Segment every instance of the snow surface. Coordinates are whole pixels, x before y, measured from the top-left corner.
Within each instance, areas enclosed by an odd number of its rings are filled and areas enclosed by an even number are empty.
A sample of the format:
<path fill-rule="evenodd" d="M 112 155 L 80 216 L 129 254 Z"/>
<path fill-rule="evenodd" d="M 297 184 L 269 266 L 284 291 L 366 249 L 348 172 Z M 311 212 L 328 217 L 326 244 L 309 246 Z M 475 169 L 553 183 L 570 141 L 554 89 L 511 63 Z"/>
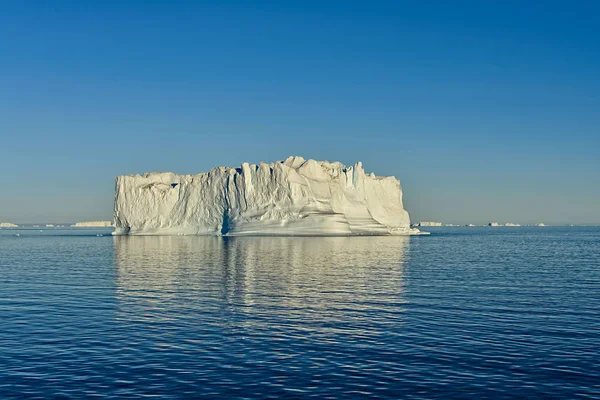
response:
<path fill-rule="evenodd" d="M 306 160 L 301 157 L 290 157 L 284 161 L 258 165 L 243 163 L 241 168 L 219 167 L 197 175 L 180 175 L 172 173 L 146 173 L 142 175 L 126 175 L 117 177 L 114 210 L 115 234 L 170 235 L 386 235 L 420 234 L 419 230 L 410 228 L 409 214 L 403 209 L 401 184 L 395 177 L 379 177 L 365 172 L 360 161 L 349 168 L 338 162 Z"/>

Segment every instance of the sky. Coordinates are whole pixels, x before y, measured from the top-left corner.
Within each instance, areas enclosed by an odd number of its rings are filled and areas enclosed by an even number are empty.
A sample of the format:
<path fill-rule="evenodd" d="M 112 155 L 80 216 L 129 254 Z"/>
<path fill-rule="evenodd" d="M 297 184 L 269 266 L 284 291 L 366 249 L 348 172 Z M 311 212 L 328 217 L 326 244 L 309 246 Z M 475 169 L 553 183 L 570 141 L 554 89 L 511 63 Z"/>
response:
<path fill-rule="evenodd" d="M 367 172 L 398 177 L 403 185 L 405 205 L 413 221 L 428 220 L 458 223 L 510 222 L 559 224 L 600 223 L 600 1 L 301 1 L 0 1 L 0 221 L 23 223 L 112 219 L 114 180 L 116 175 L 154 171 L 200 174 L 216 166 L 276 161 L 295 155 L 350 164 L 362 160 Z"/>

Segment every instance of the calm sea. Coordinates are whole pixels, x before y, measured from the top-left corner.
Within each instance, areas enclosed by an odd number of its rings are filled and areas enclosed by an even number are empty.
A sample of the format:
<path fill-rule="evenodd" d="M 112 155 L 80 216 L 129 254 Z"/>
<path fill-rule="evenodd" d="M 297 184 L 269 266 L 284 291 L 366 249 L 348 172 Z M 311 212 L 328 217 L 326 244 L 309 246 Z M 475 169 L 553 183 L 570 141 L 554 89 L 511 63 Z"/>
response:
<path fill-rule="evenodd" d="M 600 228 L 559 227 L 531 228 L 431 228 L 431 237 L 279 237 L 218 238 L 214 237 L 111 237 L 108 230 L 80 229 L 0 229 L 0 398 L 65 398 L 106 397 L 123 399 L 144 397 L 177 398 L 275 398 L 288 397 L 341 398 L 600 398 Z"/>

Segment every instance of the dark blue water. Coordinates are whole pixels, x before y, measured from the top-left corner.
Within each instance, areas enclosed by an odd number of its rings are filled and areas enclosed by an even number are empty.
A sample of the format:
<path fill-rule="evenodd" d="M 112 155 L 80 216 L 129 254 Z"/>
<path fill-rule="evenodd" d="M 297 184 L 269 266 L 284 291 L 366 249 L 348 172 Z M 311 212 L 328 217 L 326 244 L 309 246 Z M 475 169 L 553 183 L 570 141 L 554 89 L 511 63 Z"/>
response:
<path fill-rule="evenodd" d="M 428 237 L 287 238 L 129 237 L 95 236 L 107 230 L 0 230 L 0 398 L 74 398 L 91 397 L 132 398 L 155 396 L 163 398 L 261 398 L 300 397 L 333 398 L 373 397 L 388 398 L 512 398 L 517 397 L 596 398 L 600 397 L 600 228 L 430 228 L 434 234 Z"/>

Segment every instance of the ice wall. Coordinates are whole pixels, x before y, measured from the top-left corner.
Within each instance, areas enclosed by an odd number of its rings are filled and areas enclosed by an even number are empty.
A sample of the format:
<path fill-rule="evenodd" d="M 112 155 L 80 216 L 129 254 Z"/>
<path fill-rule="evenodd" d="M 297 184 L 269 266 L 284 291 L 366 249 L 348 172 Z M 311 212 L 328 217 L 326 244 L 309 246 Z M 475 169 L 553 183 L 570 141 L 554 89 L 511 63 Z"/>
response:
<path fill-rule="evenodd" d="M 379 235 L 419 233 L 410 229 L 409 214 L 403 209 L 401 185 L 395 177 L 378 177 L 373 174 L 366 174 L 360 162 L 348 168 L 339 162 L 305 160 L 301 157 L 290 157 L 284 161 L 258 165 L 243 163 L 241 168 L 217 167 L 208 172 L 195 175 L 180 175 L 172 173 L 147 173 L 143 175 L 127 175 L 117 177 L 114 210 L 115 234 L 175 235 L 179 234 L 212 235 Z"/>

